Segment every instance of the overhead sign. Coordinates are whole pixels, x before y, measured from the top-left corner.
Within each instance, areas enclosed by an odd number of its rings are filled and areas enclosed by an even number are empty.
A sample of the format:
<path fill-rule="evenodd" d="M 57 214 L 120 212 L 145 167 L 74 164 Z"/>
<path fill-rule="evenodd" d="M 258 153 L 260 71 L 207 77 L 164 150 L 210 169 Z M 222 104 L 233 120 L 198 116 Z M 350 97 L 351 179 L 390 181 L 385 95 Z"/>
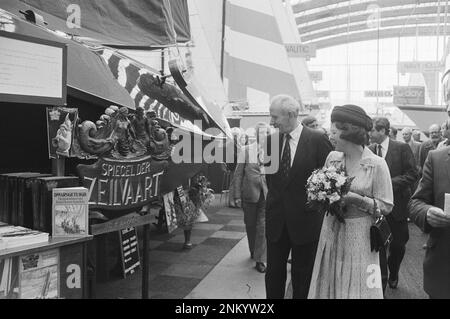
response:
<path fill-rule="evenodd" d="M 316 57 L 316 46 L 312 44 L 302 44 L 292 43 L 290 44 L 285 44 L 286 49 L 289 57 L 300 57 L 308 59 L 312 57 Z"/>
<path fill-rule="evenodd" d="M 323 72 L 321 71 L 310 71 L 309 73 L 310 77 L 313 82 L 319 82 L 323 80 Z"/>
<path fill-rule="evenodd" d="M 330 92 L 328 91 L 321 90 L 317 90 L 316 93 L 316 97 L 321 98 L 329 98 L 330 96 Z"/>
<path fill-rule="evenodd" d="M 443 72 L 445 69 L 445 64 L 440 61 L 412 61 L 408 62 L 399 62 L 398 65 L 398 73 L 404 74 L 411 73 L 420 73 L 439 72 Z"/>
<path fill-rule="evenodd" d="M 425 105 L 425 87 L 421 86 L 394 86 L 394 92 L 393 103 L 396 105 Z"/>
<path fill-rule="evenodd" d="M 385 91 L 370 90 L 368 91 L 364 91 L 364 95 L 366 98 L 381 97 L 393 97 L 393 93 L 394 92 L 385 90 Z"/>

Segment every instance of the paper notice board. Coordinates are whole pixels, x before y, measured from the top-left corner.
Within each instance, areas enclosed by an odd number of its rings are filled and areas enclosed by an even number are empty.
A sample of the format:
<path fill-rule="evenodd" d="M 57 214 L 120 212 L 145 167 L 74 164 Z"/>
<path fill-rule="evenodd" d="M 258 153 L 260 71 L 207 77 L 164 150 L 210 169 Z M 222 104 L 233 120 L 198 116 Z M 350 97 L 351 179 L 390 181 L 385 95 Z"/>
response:
<path fill-rule="evenodd" d="M 66 44 L 31 37 L 8 32 L 0 31 L 0 75 L 0 101 L 5 102 L 36 104 L 44 104 L 57 105 L 61 106 L 66 104 L 67 85 L 67 49 Z"/>

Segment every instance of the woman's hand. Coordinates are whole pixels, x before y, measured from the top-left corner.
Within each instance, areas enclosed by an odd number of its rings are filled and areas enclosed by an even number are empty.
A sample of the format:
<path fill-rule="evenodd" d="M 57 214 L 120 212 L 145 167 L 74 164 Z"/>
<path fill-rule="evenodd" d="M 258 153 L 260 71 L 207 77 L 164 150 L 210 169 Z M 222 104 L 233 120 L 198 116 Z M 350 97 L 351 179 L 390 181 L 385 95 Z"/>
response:
<path fill-rule="evenodd" d="M 343 198 L 344 203 L 346 206 L 353 205 L 357 205 L 357 206 L 361 203 L 362 197 L 362 196 L 356 193 L 349 191 Z"/>

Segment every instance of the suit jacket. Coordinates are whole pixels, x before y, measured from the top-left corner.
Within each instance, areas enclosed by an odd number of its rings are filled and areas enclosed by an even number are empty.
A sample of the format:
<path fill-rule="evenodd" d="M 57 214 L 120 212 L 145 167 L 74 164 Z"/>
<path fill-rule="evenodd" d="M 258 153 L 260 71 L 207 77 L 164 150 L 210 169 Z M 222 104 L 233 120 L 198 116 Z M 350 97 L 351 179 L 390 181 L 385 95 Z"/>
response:
<path fill-rule="evenodd" d="M 286 227 L 291 241 L 297 245 L 301 245 L 318 241 L 323 219 L 323 214 L 311 211 L 306 208 L 307 197 L 306 188 L 307 180 L 315 169 L 323 167 L 328 155 L 332 150 L 332 146 L 327 137 L 321 132 L 304 127 L 298 143 L 293 163 L 289 173 L 289 177 L 287 181 L 283 180 L 278 173 L 266 175 L 267 182 L 269 190 L 266 203 L 266 236 L 269 242 L 275 242 L 279 240 L 282 234 L 284 227 Z M 278 136 L 279 146 L 277 157 L 281 164 L 281 155 L 282 143 L 281 136 L 277 135 L 269 137 L 269 143 Z"/>
<path fill-rule="evenodd" d="M 265 199 L 267 195 L 268 190 L 263 168 L 262 169 L 258 163 L 257 158 L 258 147 L 256 143 L 254 143 L 244 148 L 243 163 L 238 163 L 234 174 L 235 182 L 235 190 L 234 199 L 241 199 L 244 201 L 252 203 L 257 203 L 260 197 L 262 191 Z"/>
<path fill-rule="evenodd" d="M 434 298 L 450 298 L 450 228 L 434 228 L 427 223 L 427 212 L 430 207 L 435 206 L 444 209 L 445 197 L 445 193 L 450 193 L 450 146 L 442 149 L 430 152 L 425 162 L 423 169 L 423 175 L 418 187 L 409 204 L 410 216 L 413 221 L 424 232 L 429 234 L 426 253 L 424 263 L 424 290 Z"/>
<path fill-rule="evenodd" d="M 435 150 L 436 148 L 435 144 L 430 140 L 427 141 L 422 143 L 420 148 L 419 155 L 419 159 L 420 167 L 422 170 L 425 161 L 429 152 L 432 150 Z"/>
<path fill-rule="evenodd" d="M 421 143 L 418 142 L 411 139 L 412 140 L 408 143 L 407 143 L 410 147 L 412 151 L 416 162 L 416 165 L 419 169 L 420 165 L 420 149 Z"/>
<path fill-rule="evenodd" d="M 405 143 L 389 139 L 388 151 L 385 157 L 391 176 L 394 199 L 394 207 L 391 214 L 395 220 L 399 221 L 406 220 L 408 216 L 407 206 L 412 194 L 412 190 L 418 178 L 418 172 L 412 151 L 409 145 Z M 376 144 L 371 144 L 370 148 L 376 155 Z"/>

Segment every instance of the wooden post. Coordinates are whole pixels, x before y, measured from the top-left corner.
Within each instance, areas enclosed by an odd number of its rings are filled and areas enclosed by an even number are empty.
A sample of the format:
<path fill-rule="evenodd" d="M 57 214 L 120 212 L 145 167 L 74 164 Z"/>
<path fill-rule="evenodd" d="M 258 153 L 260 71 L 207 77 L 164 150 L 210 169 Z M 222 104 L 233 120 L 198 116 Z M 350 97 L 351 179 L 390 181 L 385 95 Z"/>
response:
<path fill-rule="evenodd" d="M 143 230 L 144 234 L 143 235 L 143 259 L 142 280 L 142 299 L 149 299 L 149 264 L 148 266 L 149 258 L 149 249 L 148 245 L 149 241 L 149 234 L 150 226 L 148 223 L 144 225 Z"/>
<path fill-rule="evenodd" d="M 55 176 L 65 176 L 65 159 L 63 158 L 59 158 L 57 159 L 52 159 L 52 174 Z"/>

